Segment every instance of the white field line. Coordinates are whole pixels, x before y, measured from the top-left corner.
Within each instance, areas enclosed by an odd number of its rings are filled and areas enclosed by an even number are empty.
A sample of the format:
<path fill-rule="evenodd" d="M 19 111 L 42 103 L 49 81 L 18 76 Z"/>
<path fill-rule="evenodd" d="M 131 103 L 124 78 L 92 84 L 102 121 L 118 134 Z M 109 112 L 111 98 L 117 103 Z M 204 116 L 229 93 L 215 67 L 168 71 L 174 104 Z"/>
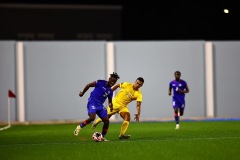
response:
<path fill-rule="evenodd" d="M 153 142 L 160 141 L 183 141 L 200 140 L 213 140 L 230 139 L 240 139 L 240 137 L 209 137 L 207 138 L 182 138 L 160 139 L 140 139 L 122 140 L 117 140 L 106 142 L 101 142 L 104 143 L 120 143 L 124 142 L 124 143 L 141 142 L 148 142 L 155 141 Z M 10 144 L 0 144 L 0 147 L 4 147 L 19 146 L 35 146 L 52 145 L 62 145 L 60 144 L 66 145 L 70 145 L 74 144 L 75 145 L 81 144 L 82 141 L 78 141 L 76 142 L 63 142 L 43 143 L 28 143 Z M 91 143 L 95 143 L 97 142 L 89 141 Z M 86 142 L 85 140 L 84 143 Z"/>

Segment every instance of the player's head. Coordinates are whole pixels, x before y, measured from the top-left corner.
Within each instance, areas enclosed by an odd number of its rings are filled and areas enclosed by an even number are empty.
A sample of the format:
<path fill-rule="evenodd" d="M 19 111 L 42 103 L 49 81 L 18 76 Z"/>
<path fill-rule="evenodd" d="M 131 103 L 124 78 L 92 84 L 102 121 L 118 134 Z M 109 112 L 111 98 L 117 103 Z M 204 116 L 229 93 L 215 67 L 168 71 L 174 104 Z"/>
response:
<path fill-rule="evenodd" d="M 179 80 L 181 76 L 181 72 L 179 71 L 175 71 L 174 76 L 175 74 L 175 79 L 178 80 Z"/>
<path fill-rule="evenodd" d="M 120 78 L 118 74 L 116 72 L 112 72 L 114 73 L 110 74 L 110 78 L 111 77 L 118 79 Z"/>
<path fill-rule="evenodd" d="M 116 72 L 113 72 L 112 75 L 111 73 L 108 81 L 108 84 L 112 87 L 117 81 L 120 77 L 119 76 Z"/>
<path fill-rule="evenodd" d="M 133 86 L 135 90 L 137 90 L 141 87 L 143 86 L 144 80 L 142 77 L 138 77 L 135 82 L 134 86 Z"/>
<path fill-rule="evenodd" d="M 144 79 L 142 77 L 138 77 L 137 80 L 138 80 L 143 83 L 144 83 Z"/>

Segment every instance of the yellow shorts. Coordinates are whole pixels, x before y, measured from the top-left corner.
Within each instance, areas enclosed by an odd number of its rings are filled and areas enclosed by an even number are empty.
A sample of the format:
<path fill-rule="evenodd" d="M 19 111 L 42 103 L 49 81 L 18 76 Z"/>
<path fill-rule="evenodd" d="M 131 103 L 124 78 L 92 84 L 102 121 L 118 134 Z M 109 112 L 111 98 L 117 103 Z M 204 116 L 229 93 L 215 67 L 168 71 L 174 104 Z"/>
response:
<path fill-rule="evenodd" d="M 127 107 L 118 107 L 114 106 L 113 109 L 112 113 L 110 110 L 110 108 L 109 106 L 107 110 L 109 115 L 114 115 L 116 113 L 120 114 L 122 112 L 129 112 L 130 114 L 130 112 Z"/>

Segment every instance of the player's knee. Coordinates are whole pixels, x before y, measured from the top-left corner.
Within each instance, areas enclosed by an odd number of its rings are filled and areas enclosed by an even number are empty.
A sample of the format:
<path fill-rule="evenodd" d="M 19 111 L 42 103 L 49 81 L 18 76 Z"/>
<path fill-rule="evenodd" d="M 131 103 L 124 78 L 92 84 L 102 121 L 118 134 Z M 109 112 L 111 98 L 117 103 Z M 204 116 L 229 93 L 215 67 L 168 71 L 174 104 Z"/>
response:
<path fill-rule="evenodd" d="M 131 118 L 129 117 L 124 117 L 123 120 L 126 121 L 130 122 Z"/>
<path fill-rule="evenodd" d="M 124 120 L 130 122 L 131 118 L 129 114 L 128 116 L 126 116 Z"/>
<path fill-rule="evenodd" d="M 103 123 L 105 124 L 109 124 L 109 119 L 103 119 Z"/>
<path fill-rule="evenodd" d="M 89 119 L 91 122 L 95 120 L 95 117 L 90 117 Z"/>
<path fill-rule="evenodd" d="M 183 116 L 184 114 L 184 112 L 182 111 L 180 111 L 180 116 Z"/>

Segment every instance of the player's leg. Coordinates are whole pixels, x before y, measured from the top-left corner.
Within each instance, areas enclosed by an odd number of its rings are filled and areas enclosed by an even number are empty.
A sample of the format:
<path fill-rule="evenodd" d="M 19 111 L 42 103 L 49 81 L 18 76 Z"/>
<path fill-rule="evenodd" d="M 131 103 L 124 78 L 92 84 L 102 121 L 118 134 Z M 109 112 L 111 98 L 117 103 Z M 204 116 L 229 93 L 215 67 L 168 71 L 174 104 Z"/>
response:
<path fill-rule="evenodd" d="M 92 125 L 92 129 L 95 129 L 100 122 L 102 122 L 102 120 L 103 119 L 99 118 L 95 120 Z"/>
<path fill-rule="evenodd" d="M 185 107 L 185 103 L 183 102 L 181 103 L 179 103 L 180 108 L 179 106 L 178 111 L 178 124 L 176 124 L 176 128 L 174 129 L 180 129 L 180 116 L 183 116 Z"/>
<path fill-rule="evenodd" d="M 172 105 L 173 105 L 174 113 L 174 119 L 176 124 L 176 128 L 174 129 L 179 129 L 180 128 L 179 119 L 179 105 L 177 101 L 173 100 Z"/>
<path fill-rule="evenodd" d="M 176 128 L 174 129 L 179 129 L 180 127 L 180 123 L 179 125 L 180 121 L 179 110 L 178 108 L 174 108 L 174 117 L 176 125 Z"/>
<path fill-rule="evenodd" d="M 89 118 L 84 121 L 80 124 L 81 129 L 82 128 L 90 123 L 95 120 L 96 116 L 96 113 L 90 113 L 89 116 Z"/>
<path fill-rule="evenodd" d="M 90 115 L 89 113 L 89 118 L 85 120 L 79 125 L 78 125 L 74 131 L 74 135 L 77 136 L 81 129 L 93 121 L 94 121 L 94 120 L 96 116 L 96 114 L 95 113 L 91 113 Z"/>
<path fill-rule="evenodd" d="M 95 106 L 97 105 L 90 103 L 89 102 L 87 107 L 89 118 L 85 120 L 79 125 L 78 125 L 74 131 L 74 135 L 77 136 L 81 129 L 88 124 L 95 120 L 96 116 L 96 108 Z"/>
<path fill-rule="evenodd" d="M 180 112 L 180 116 L 183 116 L 184 114 L 185 105 L 185 101 L 183 100 L 181 103 Z"/>
<path fill-rule="evenodd" d="M 101 140 L 106 142 L 107 141 L 110 141 L 105 138 L 105 137 L 108 131 L 109 125 L 109 119 L 110 118 L 106 117 L 102 119 L 103 123 L 104 123 L 102 129 L 102 133 L 103 139 Z"/>
<path fill-rule="evenodd" d="M 124 121 L 123 122 L 121 126 L 121 131 L 120 132 L 119 139 L 127 139 L 131 137 L 131 135 L 125 135 L 126 132 L 128 128 L 130 121 L 130 112 L 120 112 L 120 115 Z"/>
<path fill-rule="evenodd" d="M 174 108 L 174 119 L 176 124 L 179 124 L 179 109 L 178 108 Z"/>
<path fill-rule="evenodd" d="M 108 131 L 109 125 L 109 120 L 108 116 L 107 111 L 106 109 L 102 109 L 104 110 L 97 111 L 98 116 L 100 117 L 104 124 L 103 123 L 102 132 L 102 137 L 103 135 L 102 141 L 106 141 L 104 142 L 108 141 L 105 137 Z"/>
<path fill-rule="evenodd" d="M 183 116 L 184 114 L 184 109 L 180 109 L 180 116 Z"/>
<path fill-rule="evenodd" d="M 114 109 L 112 112 L 108 106 L 107 113 L 108 111 L 108 118 L 109 118 L 113 115 L 119 110 L 115 109 Z M 95 121 L 94 122 L 92 125 L 92 129 L 95 129 L 98 124 L 102 122 L 102 120 L 103 119 L 99 118 Z"/>

